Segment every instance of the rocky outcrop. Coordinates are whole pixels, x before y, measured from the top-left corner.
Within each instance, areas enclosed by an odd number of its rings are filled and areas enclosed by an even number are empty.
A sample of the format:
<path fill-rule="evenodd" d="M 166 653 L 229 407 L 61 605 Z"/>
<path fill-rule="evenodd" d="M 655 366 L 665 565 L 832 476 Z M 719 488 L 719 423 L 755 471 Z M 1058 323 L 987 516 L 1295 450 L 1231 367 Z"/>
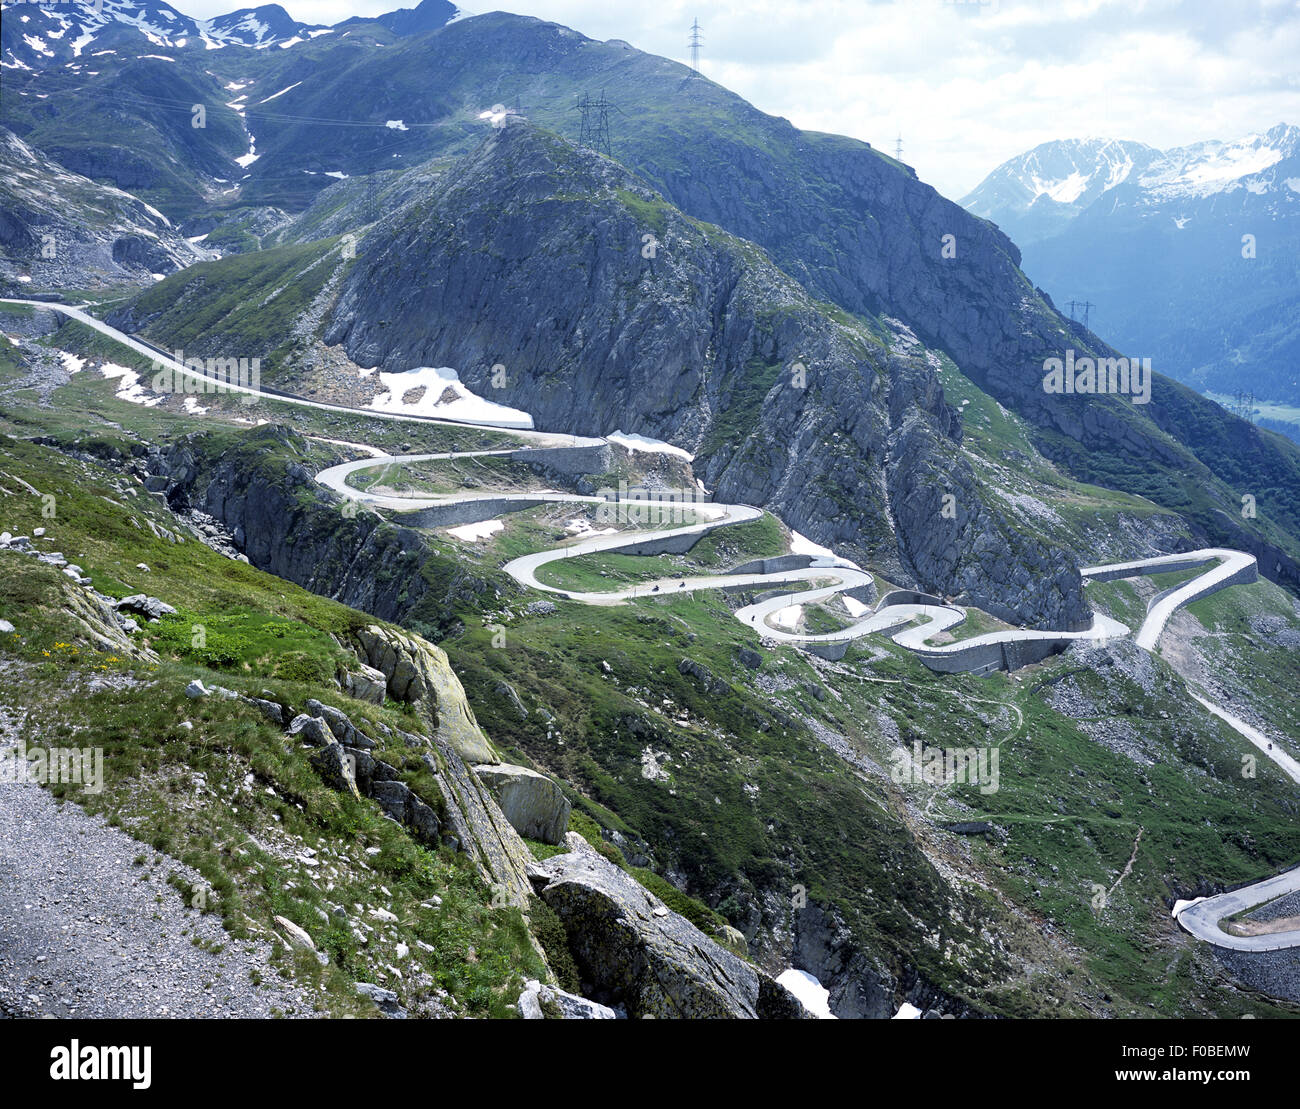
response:
<path fill-rule="evenodd" d="M 357 635 L 371 665 L 385 676 L 389 695 L 395 700 L 415 705 L 433 726 L 439 739 L 448 744 L 465 760 L 475 763 L 499 763 L 500 758 L 476 721 L 460 683 L 442 650 L 420 637 L 372 624 Z"/>
<path fill-rule="evenodd" d="M 490 790 L 472 772 L 456 749 L 440 736 L 429 737 L 388 729 L 386 725 L 374 724 L 378 736 L 422 751 L 421 758 L 438 791 L 437 796 L 420 796 L 404 779 L 401 770 L 373 753 L 381 742 L 361 730 L 343 710 L 309 699 L 306 707 L 317 715 L 295 714 L 285 735 L 298 739 L 314 749 L 308 758 L 327 786 L 355 797 L 371 797 L 388 817 L 407 828 L 415 839 L 431 847 L 446 846 L 467 854 L 494 893 L 493 903 L 526 909 L 531 889 L 527 873 L 532 855 L 496 802 Z M 268 703 L 251 697 L 244 700 L 259 707 Z"/>
<path fill-rule="evenodd" d="M 314 482 L 314 472 L 303 465 L 308 450 L 300 435 L 280 424 L 252 429 L 233 447 L 228 438 L 199 433 L 182 437 L 165 449 L 151 448 L 144 459 L 148 471 L 173 510 L 184 516 L 199 511 L 221 523 L 251 565 L 384 620 L 389 620 L 437 638 L 456 625 L 451 613 L 462 599 L 472 601 L 490 587 L 455 561 L 438 559 L 418 530 L 388 523 L 372 512 L 345 512 L 341 498 Z"/>
<path fill-rule="evenodd" d="M 518 999 L 517 1008 L 522 1019 L 617 1019 L 618 1014 L 611 1008 L 531 979 Z"/>
<path fill-rule="evenodd" d="M 798 1000 L 774 979 L 718 944 L 599 854 L 575 833 L 568 833 L 569 853 L 547 859 L 540 867 L 535 884 L 542 900 L 556 912 L 568 932 L 569 945 L 584 983 L 584 992 L 605 1003 L 623 1006 L 630 1017 L 739 1018 L 791 1019 L 811 1016 Z"/>
<path fill-rule="evenodd" d="M 387 689 L 387 676 L 375 667 L 361 664 L 357 670 L 345 672 L 342 683 L 344 691 L 356 699 L 378 705 L 384 702 Z"/>
<path fill-rule="evenodd" d="M 449 832 L 458 848 L 470 855 L 494 892 L 494 902 L 526 908 L 531 890 L 527 873 L 533 858 L 527 847 L 500 809 L 490 791 L 466 765 L 457 752 L 447 744 L 435 739 L 432 744 L 434 750 L 424 756 L 425 765 L 432 771 L 445 803 Z"/>
<path fill-rule="evenodd" d="M 547 844 L 558 845 L 564 841 L 572 805 L 552 779 L 527 768 L 510 764 L 474 765 L 474 771 L 493 794 L 507 819 L 521 835 Z"/>
<path fill-rule="evenodd" d="M 165 217 L 129 193 L 78 175 L 70 164 L 60 164 L 4 128 L 0 128 L 0 242 L 5 248 L 0 258 L 0 281 L 28 275 L 36 287 L 83 287 L 93 280 L 152 285 L 152 274 L 171 272 L 211 256 L 206 251 L 188 242 Z"/>

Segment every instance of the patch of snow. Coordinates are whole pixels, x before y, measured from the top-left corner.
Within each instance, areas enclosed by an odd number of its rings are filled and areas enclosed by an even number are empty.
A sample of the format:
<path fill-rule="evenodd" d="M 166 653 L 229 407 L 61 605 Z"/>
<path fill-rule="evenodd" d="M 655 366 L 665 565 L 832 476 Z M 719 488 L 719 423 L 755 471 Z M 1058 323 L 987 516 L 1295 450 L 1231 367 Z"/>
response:
<path fill-rule="evenodd" d="M 65 371 L 70 374 L 76 374 L 85 366 L 85 360 L 67 352 L 59 352 L 64 364 Z"/>
<path fill-rule="evenodd" d="M 183 401 L 183 406 L 186 412 L 193 414 L 205 414 L 209 409 L 198 404 L 197 398 L 193 396 L 186 396 Z"/>
<path fill-rule="evenodd" d="M 482 539 L 486 539 L 504 529 L 504 523 L 499 520 L 488 520 L 448 529 L 448 534 L 455 538 L 469 542 L 476 542 Z"/>
<path fill-rule="evenodd" d="M 145 388 L 139 384 L 140 375 L 130 369 L 110 363 L 105 363 L 99 367 L 101 375 L 107 379 L 121 379 L 116 391 L 117 398 L 149 407 L 157 406 L 164 398 L 160 396 L 150 396 Z"/>
<path fill-rule="evenodd" d="M 776 611 L 771 617 L 771 623 L 778 628 L 788 631 L 794 631 L 797 627 L 802 611 L 802 605 L 791 605 Z"/>
<path fill-rule="evenodd" d="M 332 177 L 341 180 L 349 179 L 349 175 L 341 171 L 325 171 L 323 175 Z"/>
<path fill-rule="evenodd" d="M 386 128 L 401 131 L 407 131 L 410 129 L 404 124 L 404 120 L 387 120 L 385 124 Z"/>
<path fill-rule="evenodd" d="M 816 977 L 802 970 L 791 968 L 779 975 L 776 980 L 790 991 L 812 1013 L 820 1019 L 837 1019 L 829 1009 L 829 990 L 823 987 Z"/>
<path fill-rule="evenodd" d="M 682 458 L 690 463 L 695 458 L 690 452 L 662 441 L 630 433 L 624 433 L 620 429 L 604 437 L 609 441 L 622 446 L 631 453 L 637 452 L 667 454 Z"/>
<path fill-rule="evenodd" d="M 858 619 L 870 611 L 870 606 L 859 601 L 855 598 L 845 593 L 839 595 L 841 601 L 850 614 L 854 619 Z"/>
<path fill-rule="evenodd" d="M 819 560 L 827 560 L 823 564 L 835 565 L 860 569 L 855 562 L 837 556 L 828 548 L 815 543 L 796 531 L 791 529 L 791 553 L 810 555 Z"/>
<path fill-rule="evenodd" d="M 904 1002 L 892 1019 L 920 1019 L 922 1015 L 921 1011 L 910 1003 Z"/>
<path fill-rule="evenodd" d="M 281 96 L 295 88 L 300 86 L 303 82 L 299 81 L 258 102 L 260 104 L 265 104 Z"/>
<path fill-rule="evenodd" d="M 446 367 L 420 367 L 403 372 L 380 374 L 380 381 L 387 391 L 373 399 L 369 407 L 381 411 L 438 417 L 471 423 L 520 428 L 533 428 L 533 419 L 528 413 L 489 401 L 475 394 L 461 383 L 456 370 Z M 403 402 L 404 395 L 423 387 L 423 392 L 417 400 L 409 404 Z"/>

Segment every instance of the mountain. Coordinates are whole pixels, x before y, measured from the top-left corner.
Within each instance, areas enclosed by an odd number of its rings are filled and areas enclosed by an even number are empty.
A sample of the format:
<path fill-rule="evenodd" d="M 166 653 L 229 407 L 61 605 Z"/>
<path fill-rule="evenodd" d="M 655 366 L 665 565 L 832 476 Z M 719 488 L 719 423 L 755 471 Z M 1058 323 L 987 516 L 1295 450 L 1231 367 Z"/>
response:
<path fill-rule="evenodd" d="M 15 292 L 27 285 L 34 287 L 148 282 L 211 256 L 208 252 L 188 242 L 163 214 L 130 194 L 71 173 L 6 130 L 0 129 L 0 279 Z"/>
<path fill-rule="evenodd" d="M 994 221 L 1022 248 L 1059 232 L 1101 195 L 1139 173 L 1161 153 L 1141 143 L 1093 138 L 1047 142 L 1000 165 L 959 203 L 974 214 Z"/>
<path fill-rule="evenodd" d="M 404 8 L 372 17 L 353 17 L 336 25 L 336 29 L 367 23 L 377 23 L 396 35 L 403 36 L 419 34 L 439 28 L 459 17 L 463 13 L 447 0 L 422 0 L 415 8 Z"/>
<path fill-rule="evenodd" d="M 1034 447 L 1072 476 L 1152 499 L 1183 514 L 1204 541 L 1260 551 L 1268 575 L 1300 584 L 1300 461 L 1266 433 L 1238 431 L 1232 416 L 1159 377 L 1149 406 L 1112 396 L 1051 395 L 1042 390 L 1044 362 L 1065 352 L 1116 354 L 1103 340 L 1063 317 L 1020 268 L 1020 250 L 993 226 L 943 198 L 905 167 L 862 141 L 798 130 L 685 67 L 616 41 L 596 42 L 557 24 L 495 12 L 380 45 L 364 36 L 328 35 L 283 51 L 223 50 L 120 65 L 94 79 L 110 89 L 171 69 L 221 102 L 207 116 L 248 135 L 243 151 L 234 132 L 201 172 L 177 175 L 166 199 L 150 200 L 173 219 L 247 216 L 258 227 L 275 228 L 282 212 L 304 212 L 306 239 L 326 228 L 359 235 L 399 193 L 410 196 L 484 141 L 494 103 L 573 140 L 582 120 L 574 104 L 586 90 L 619 89 L 610 152 L 678 211 L 764 249 L 777 267 L 814 297 L 886 334 L 897 324 L 1036 429 Z M 87 112 L 76 136 L 38 100 L 42 73 L 5 104 L 25 141 L 57 142 L 64 164 L 96 151 L 101 130 L 124 145 L 158 133 L 159 158 L 192 165 L 214 142 L 190 138 L 188 113 L 175 119 L 180 134 L 160 133 L 161 114 L 118 96 L 112 115 L 81 91 L 70 91 Z M 623 430 L 652 433 L 653 414 L 633 412 Z M 1263 507 L 1256 518 L 1240 516 L 1241 495 L 1250 492 Z M 581 411 L 555 412 L 560 427 L 579 427 Z M 811 504 L 816 488 L 807 485 L 791 496 Z M 387 287 L 374 293 L 397 302 L 402 289 Z M 945 257 L 942 241 L 952 234 L 957 257 Z M 525 337 L 535 353 L 546 340 L 535 332 Z M 100 157 L 95 164 L 108 174 L 119 161 Z M 265 243 L 293 233 L 282 230 L 256 236 Z M 1230 442 L 1247 448 L 1225 461 Z M 422 184 L 398 187 L 407 173 Z"/>
<path fill-rule="evenodd" d="M 356 260 L 331 277 L 331 258 L 321 255 L 307 268 L 297 247 L 265 252 L 266 261 L 292 250 L 298 258 L 287 270 L 314 270 L 324 348 L 344 351 L 356 365 L 398 371 L 417 365 L 455 366 L 470 389 L 530 414 L 542 427 L 573 432 L 625 428 L 683 445 L 695 454 L 697 471 L 719 498 L 769 506 L 798 530 L 851 556 L 896 566 L 896 576 L 948 594 L 975 596 L 994 612 L 1044 626 L 1079 626 L 1086 620 L 1080 583 L 1068 552 L 1019 531 L 999 510 L 990 510 L 957 446 L 961 425 L 922 349 L 901 350 L 864 323 L 831 314 L 753 245 L 681 213 L 623 167 L 520 118 L 487 133 L 480 145 L 367 235 Z M 192 270 L 112 315 L 115 324 L 156 336 L 176 336 L 196 310 L 207 322 L 191 349 L 253 348 L 259 283 L 249 281 L 253 258 L 241 259 L 243 304 L 232 304 L 219 266 Z M 945 489 L 959 489 L 961 542 L 934 528 Z M 303 353 L 273 363 L 274 380 L 301 390 Z M 646 257 L 645 234 L 656 244 Z"/>
<path fill-rule="evenodd" d="M 1138 144 L 1087 142 L 1048 143 L 998 168 L 961 203 L 1016 235 L 1024 250 L 1024 270 L 1059 301 L 1090 301 L 1089 319 L 1119 348 L 1132 355 L 1151 357 L 1156 368 L 1205 392 L 1224 396 L 1247 390 L 1262 399 L 1300 406 L 1300 128 L 1283 124 L 1233 142 L 1204 142 L 1151 155 L 1145 162 L 1115 162 L 1114 151 L 1124 148 L 1127 158 Z M 1078 152 L 1095 147 L 1099 154 L 1092 173 L 1078 167 Z"/>
<path fill-rule="evenodd" d="M 4 4 L 4 31 L 0 39 L 0 51 L 5 69 L 41 70 L 100 55 L 104 50 L 127 48 L 145 52 L 156 47 L 212 51 L 231 46 L 264 49 L 273 46 L 287 47 L 330 30 L 319 25 L 309 25 L 293 20 L 283 8 L 275 4 L 240 10 L 208 20 L 191 19 L 161 0 L 69 0 L 56 6 L 27 3 Z"/>

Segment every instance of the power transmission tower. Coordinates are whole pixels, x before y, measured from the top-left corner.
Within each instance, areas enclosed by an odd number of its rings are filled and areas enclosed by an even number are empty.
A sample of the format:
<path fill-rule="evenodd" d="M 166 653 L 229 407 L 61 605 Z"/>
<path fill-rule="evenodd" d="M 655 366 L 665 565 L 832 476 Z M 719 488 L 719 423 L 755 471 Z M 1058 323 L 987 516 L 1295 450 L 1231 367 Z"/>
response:
<path fill-rule="evenodd" d="M 702 41 L 701 28 L 696 17 L 691 28 L 691 37 L 689 42 L 689 46 L 691 54 L 693 72 L 698 76 L 699 68 L 699 56 L 702 45 Z"/>
<path fill-rule="evenodd" d="M 585 91 L 575 107 L 581 112 L 580 134 L 579 139 L 580 144 L 604 152 L 608 157 L 612 157 L 609 118 L 609 109 L 613 106 L 606 98 L 603 89 L 598 100 L 593 99 Z"/>
<path fill-rule="evenodd" d="M 903 145 L 900 132 L 896 139 L 895 150 L 895 160 L 901 162 L 902 159 Z"/>
<path fill-rule="evenodd" d="M 1254 422 L 1255 394 L 1247 393 L 1239 390 L 1235 395 L 1235 402 L 1231 411 L 1240 418 L 1252 423 Z"/>
<path fill-rule="evenodd" d="M 1089 319 L 1090 311 L 1095 305 L 1086 301 L 1080 302 L 1076 300 L 1072 300 L 1066 303 L 1071 319 L 1077 321 L 1076 312 L 1081 309 L 1083 313 L 1083 318 L 1082 323 L 1086 329 L 1089 325 Z"/>

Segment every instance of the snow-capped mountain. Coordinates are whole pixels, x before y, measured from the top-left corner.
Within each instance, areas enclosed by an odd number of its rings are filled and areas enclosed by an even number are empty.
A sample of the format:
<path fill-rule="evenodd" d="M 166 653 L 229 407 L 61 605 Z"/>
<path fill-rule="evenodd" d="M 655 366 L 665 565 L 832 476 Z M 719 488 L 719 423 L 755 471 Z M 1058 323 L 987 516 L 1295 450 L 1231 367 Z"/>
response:
<path fill-rule="evenodd" d="M 277 4 L 242 10 L 208 20 L 197 20 L 183 14 L 160 0 L 73 0 L 59 4 L 4 3 L 3 66 L 10 69 L 43 69 L 94 53 L 100 45 L 115 45 L 123 31 L 135 30 L 144 40 L 141 46 L 182 49 L 188 46 L 213 50 L 231 46 L 262 48 L 310 39 L 314 33 L 328 32 L 328 28 L 296 22 Z"/>
<path fill-rule="evenodd" d="M 1257 196 L 1279 191 L 1300 194 L 1300 178 L 1295 161 L 1300 145 L 1300 128 L 1280 124 L 1263 133 L 1252 134 L 1232 142 L 1208 141 L 1169 150 L 1139 176 L 1138 183 L 1145 192 L 1147 203 L 1200 198 L 1243 189 Z"/>
<path fill-rule="evenodd" d="M 1146 209 L 1241 191 L 1257 196 L 1277 194 L 1287 202 L 1300 196 L 1300 171 L 1295 162 L 1300 145 L 1300 127 L 1283 124 L 1230 142 L 1211 140 L 1162 151 L 1140 143 L 1106 139 L 1074 139 L 1045 143 L 1000 165 L 960 203 L 973 213 L 993 220 L 1022 247 L 1057 234 L 1102 196 L 1122 187 L 1123 205 Z"/>
<path fill-rule="evenodd" d="M 1249 390 L 1261 398 L 1300 405 L 1300 285 L 1296 261 L 1300 256 L 1300 127 L 1282 124 L 1232 141 L 1205 141 L 1161 152 L 1140 145 L 1089 140 L 1048 143 L 1000 166 L 963 202 L 968 209 L 997 223 L 1022 247 L 1024 272 L 1060 303 L 1088 302 L 1090 324 L 1128 354 L 1153 357 L 1155 368 L 1217 395 Z"/>
<path fill-rule="evenodd" d="M 1003 163 L 959 203 L 974 214 L 994 220 L 1020 245 L 1055 234 L 1102 194 L 1142 172 L 1161 157 L 1160 151 L 1140 143 L 1112 139 L 1089 138 L 1048 142 Z"/>
<path fill-rule="evenodd" d="M 61 0 L 57 3 L 2 3 L 3 31 L 0 40 L 0 67 L 11 70 L 44 70 L 95 54 L 101 49 L 119 49 L 130 44 L 131 31 L 140 36 L 138 56 L 148 57 L 148 48 L 219 50 L 230 46 L 255 49 L 288 48 L 368 21 L 355 17 L 333 27 L 297 22 L 278 3 L 242 9 L 208 19 L 193 19 L 160 0 Z M 397 10 L 373 20 L 395 35 L 415 34 L 444 25 L 461 14 L 448 0 L 425 0 L 417 8 Z"/>

